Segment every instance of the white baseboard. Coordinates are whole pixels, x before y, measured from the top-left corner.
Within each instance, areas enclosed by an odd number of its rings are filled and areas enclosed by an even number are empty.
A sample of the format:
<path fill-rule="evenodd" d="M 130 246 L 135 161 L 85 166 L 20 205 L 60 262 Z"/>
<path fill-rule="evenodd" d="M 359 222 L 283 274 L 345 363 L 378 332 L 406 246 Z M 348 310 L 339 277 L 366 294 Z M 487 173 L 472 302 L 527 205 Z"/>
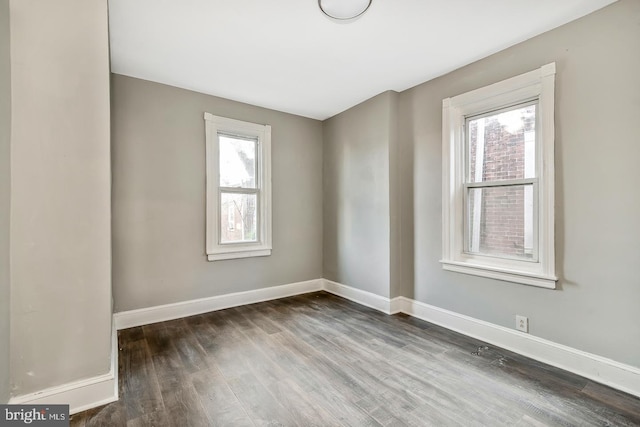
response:
<path fill-rule="evenodd" d="M 118 380 L 117 359 L 118 353 L 117 336 L 117 332 L 114 324 L 112 327 L 112 351 L 110 372 L 105 374 L 53 387 L 29 394 L 17 396 L 10 399 L 9 404 L 37 405 L 58 404 L 68 404 L 70 408 L 70 415 L 110 403 L 118 400 Z"/>
<path fill-rule="evenodd" d="M 265 301 L 301 294 L 323 290 L 322 278 L 307 281 L 265 288 L 249 291 L 234 293 L 199 299 L 116 313 L 114 315 L 115 323 L 118 330 L 186 317 L 213 311 Z"/>
<path fill-rule="evenodd" d="M 325 279 L 322 279 L 323 283 L 323 290 L 341 297 L 382 312 L 386 314 L 394 314 L 399 312 L 398 307 L 397 298 L 391 299 L 366 291 Z"/>
<path fill-rule="evenodd" d="M 387 314 L 394 314 L 403 313 L 404 301 L 405 297 L 396 297 L 390 300 L 390 312 Z"/>
<path fill-rule="evenodd" d="M 533 359 L 562 369 L 622 391 L 640 397 L 640 369 L 606 358 L 549 341 L 541 338 L 460 314 L 400 296 L 400 310 L 409 315 L 500 347 Z"/>

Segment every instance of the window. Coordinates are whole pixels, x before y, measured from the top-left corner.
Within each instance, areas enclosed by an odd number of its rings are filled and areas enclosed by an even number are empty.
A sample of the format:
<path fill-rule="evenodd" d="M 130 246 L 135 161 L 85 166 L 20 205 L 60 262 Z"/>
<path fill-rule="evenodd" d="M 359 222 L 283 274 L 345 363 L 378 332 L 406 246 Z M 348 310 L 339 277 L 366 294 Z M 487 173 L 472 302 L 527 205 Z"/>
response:
<path fill-rule="evenodd" d="M 212 115 L 205 112 L 206 136 L 207 201 L 206 236 L 206 250 L 209 261 L 270 255 L 272 247 L 271 242 L 271 194 L 270 151 L 271 127 Z"/>
<path fill-rule="evenodd" d="M 446 270 L 555 289 L 554 215 L 554 90 L 555 64 L 551 63 L 531 72 L 482 88 L 443 100 L 443 253 L 442 266 Z"/>

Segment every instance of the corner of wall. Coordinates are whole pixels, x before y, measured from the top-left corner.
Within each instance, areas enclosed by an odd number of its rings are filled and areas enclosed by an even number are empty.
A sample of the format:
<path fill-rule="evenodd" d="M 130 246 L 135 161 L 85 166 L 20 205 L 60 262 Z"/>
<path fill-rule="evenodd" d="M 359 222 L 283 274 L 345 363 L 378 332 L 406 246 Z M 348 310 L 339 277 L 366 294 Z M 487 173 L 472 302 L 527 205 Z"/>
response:
<path fill-rule="evenodd" d="M 402 295 L 402 284 L 403 280 L 402 261 L 402 243 L 401 239 L 402 221 L 401 178 L 399 139 L 399 130 L 398 123 L 399 93 L 394 91 L 389 91 L 389 116 L 388 142 L 389 148 L 389 223 L 390 237 L 389 235 L 390 271 L 389 298 L 394 298 Z"/>
<path fill-rule="evenodd" d="M 41 394 L 45 390 L 59 388 L 97 376 L 102 377 L 109 369 L 111 313 L 111 253 L 110 212 L 109 63 L 107 2 L 75 0 L 55 3 L 39 0 L 30 2 L 12 1 L 9 8 L 10 30 L 11 151 L 10 238 L 10 343 L 0 342 L 0 348 L 9 350 L 11 395 Z M 0 355 L 0 366 L 5 362 Z"/>
<path fill-rule="evenodd" d="M 10 355 L 9 351 L 10 331 L 10 221 L 11 187 L 11 79 L 10 32 L 10 0 L 0 0 L 0 404 L 9 401 L 10 391 Z"/>

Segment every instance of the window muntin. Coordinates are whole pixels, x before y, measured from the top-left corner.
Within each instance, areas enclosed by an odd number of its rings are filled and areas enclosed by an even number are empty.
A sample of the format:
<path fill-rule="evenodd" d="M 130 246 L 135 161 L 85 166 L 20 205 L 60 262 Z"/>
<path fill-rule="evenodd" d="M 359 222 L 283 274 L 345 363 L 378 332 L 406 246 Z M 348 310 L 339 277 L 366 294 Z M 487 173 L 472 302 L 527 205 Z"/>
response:
<path fill-rule="evenodd" d="M 206 246 L 207 256 L 210 261 L 257 256 L 267 256 L 271 254 L 271 201 L 270 142 L 271 128 L 267 125 L 261 125 L 212 115 L 205 112 L 206 136 L 207 190 L 207 215 Z"/>

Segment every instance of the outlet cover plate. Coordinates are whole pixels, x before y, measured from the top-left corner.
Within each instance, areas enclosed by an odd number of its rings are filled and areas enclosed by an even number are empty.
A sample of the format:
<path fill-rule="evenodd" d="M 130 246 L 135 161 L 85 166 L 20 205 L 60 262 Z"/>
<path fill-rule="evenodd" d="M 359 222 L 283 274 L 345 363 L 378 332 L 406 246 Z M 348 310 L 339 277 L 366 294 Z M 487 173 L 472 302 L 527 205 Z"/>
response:
<path fill-rule="evenodd" d="M 528 318 L 524 316 L 518 315 L 516 315 L 516 329 L 523 332 L 528 333 L 529 329 Z"/>

